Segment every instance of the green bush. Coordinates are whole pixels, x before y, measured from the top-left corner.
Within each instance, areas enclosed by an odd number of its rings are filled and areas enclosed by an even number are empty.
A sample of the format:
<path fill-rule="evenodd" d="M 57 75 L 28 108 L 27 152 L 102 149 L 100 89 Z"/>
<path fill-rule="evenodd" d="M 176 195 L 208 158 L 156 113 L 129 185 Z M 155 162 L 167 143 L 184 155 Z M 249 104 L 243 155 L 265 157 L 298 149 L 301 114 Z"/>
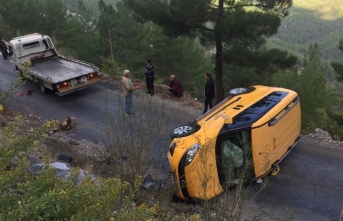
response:
<path fill-rule="evenodd" d="M 320 128 L 327 131 L 336 139 L 343 139 L 343 121 L 342 119 L 343 113 L 340 108 L 339 95 L 329 87 L 326 78 L 326 73 L 328 72 L 328 68 L 320 60 L 318 45 L 315 44 L 310 46 L 308 58 L 305 58 L 304 67 L 297 70 L 289 71 L 281 71 L 273 75 L 273 84 L 291 89 L 297 92 L 300 96 L 302 115 L 302 129 L 303 133 L 308 133 L 313 132 L 315 128 Z"/>
<path fill-rule="evenodd" d="M 108 179 L 92 178 L 88 178 L 79 185 L 75 184 L 78 173 L 78 169 L 72 168 L 72 176 L 66 180 L 62 180 L 56 176 L 56 171 L 48 166 L 44 168 L 42 174 L 34 176 L 27 171 L 30 165 L 29 156 L 37 146 L 45 134 L 46 129 L 55 125 L 48 122 L 41 127 L 35 129 L 31 128 L 25 133 L 20 132 L 27 126 L 25 121 L 22 117 L 17 117 L 13 124 L 1 129 L 0 136 L 0 141 L 1 145 L 0 152 L 1 157 L 0 160 L 0 220 L 143 220 L 154 219 L 158 210 L 158 206 L 153 207 L 149 207 L 144 204 L 139 206 L 133 201 L 137 187 L 131 186 L 127 183 L 115 178 Z M 48 165 L 48 161 L 43 164 Z"/>

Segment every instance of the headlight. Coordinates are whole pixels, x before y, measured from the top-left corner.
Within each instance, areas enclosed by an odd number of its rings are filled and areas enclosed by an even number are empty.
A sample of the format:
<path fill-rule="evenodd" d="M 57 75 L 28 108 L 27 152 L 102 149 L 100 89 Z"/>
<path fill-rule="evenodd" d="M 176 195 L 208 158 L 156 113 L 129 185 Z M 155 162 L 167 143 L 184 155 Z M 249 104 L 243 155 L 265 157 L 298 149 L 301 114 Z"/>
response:
<path fill-rule="evenodd" d="M 200 145 L 198 144 L 194 144 L 194 146 L 193 144 L 187 152 L 186 155 L 186 159 L 185 166 L 189 165 L 192 161 L 200 148 Z"/>

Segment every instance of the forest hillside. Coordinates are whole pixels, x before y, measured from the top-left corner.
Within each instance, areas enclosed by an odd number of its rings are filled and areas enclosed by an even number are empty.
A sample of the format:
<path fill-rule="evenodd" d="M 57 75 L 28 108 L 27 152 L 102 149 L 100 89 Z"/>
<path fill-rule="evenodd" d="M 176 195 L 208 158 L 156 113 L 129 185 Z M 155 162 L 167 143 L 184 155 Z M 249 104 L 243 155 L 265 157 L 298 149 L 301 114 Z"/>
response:
<path fill-rule="evenodd" d="M 268 48 L 277 48 L 282 50 L 286 50 L 299 57 L 304 56 L 310 44 L 317 43 L 320 47 L 324 59 L 327 60 L 339 61 L 341 54 L 337 47 L 338 42 L 343 36 L 343 1 L 339 0 L 315 0 L 311 1 L 303 0 L 293 0 L 293 6 L 289 11 L 289 15 L 282 20 L 282 24 L 279 28 L 278 33 L 269 39 L 268 44 Z M 82 0 L 87 8 L 91 9 L 95 18 L 99 16 L 98 1 L 90 0 Z M 76 10 L 79 0 L 64 0 L 65 5 L 71 10 Z M 104 0 L 105 3 L 115 6 L 121 0 Z M 337 42 L 337 44 L 332 44 L 332 42 Z"/>
<path fill-rule="evenodd" d="M 293 0 L 293 6 L 289 11 L 289 15 L 282 21 L 282 25 L 280 26 L 277 34 L 270 38 L 268 46 L 272 48 L 277 48 L 288 51 L 301 58 L 306 52 L 310 44 L 317 42 L 323 55 L 322 58 L 326 60 L 332 60 L 336 61 L 341 59 L 342 55 L 337 47 L 339 40 L 343 38 L 343 1 L 339 0 L 315 0 L 311 1 L 303 0 Z M 336 42 L 336 45 L 331 43 Z"/>

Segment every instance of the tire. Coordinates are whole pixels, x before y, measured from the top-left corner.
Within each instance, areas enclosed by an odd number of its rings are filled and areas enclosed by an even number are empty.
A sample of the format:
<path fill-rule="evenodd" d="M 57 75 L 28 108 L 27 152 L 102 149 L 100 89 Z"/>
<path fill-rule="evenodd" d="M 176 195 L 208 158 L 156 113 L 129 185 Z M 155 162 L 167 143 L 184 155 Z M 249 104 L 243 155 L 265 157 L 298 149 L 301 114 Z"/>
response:
<path fill-rule="evenodd" d="M 48 92 L 47 88 L 45 87 L 43 81 L 38 79 L 38 82 L 37 83 L 40 90 L 45 94 Z"/>
<path fill-rule="evenodd" d="M 185 137 L 190 135 L 194 133 L 200 129 L 200 125 L 196 124 L 192 125 L 183 125 L 178 127 L 174 129 L 171 135 L 172 140 L 174 138 L 176 138 Z"/>
<path fill-rule="evenodd" d="M 248 87 L 250 88 L 241 87 L 243 88 L 235 88 L 228 91 L 227 96 L 230 97 L 238 95 L 252 92 L 255 89 L 252 87 Z"/>

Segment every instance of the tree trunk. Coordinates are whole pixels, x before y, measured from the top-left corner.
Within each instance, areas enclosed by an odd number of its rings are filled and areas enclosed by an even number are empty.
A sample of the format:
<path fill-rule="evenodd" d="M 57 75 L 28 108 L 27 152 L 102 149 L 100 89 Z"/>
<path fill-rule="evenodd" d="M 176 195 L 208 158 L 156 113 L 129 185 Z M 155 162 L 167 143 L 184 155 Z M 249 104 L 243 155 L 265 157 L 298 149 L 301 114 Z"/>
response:
<path fill-rule="evenodd" d="M 216 53 L 215 58 L 215 76 L 216 96 L 216 102 L 217 104 L 223 100 L 224 98 L 224 94 L 223 79 L 222 75 L 223 71 L 222 50 L 223 50 L 222 43 L 222 35 L 220 30 L 223 11 L 223 4 L 224 0 L 219 0 L 218 15 L 215 30 Z"/>
<path fill-rule="evenodd" d="M 112 44 L 112 37 L 110 29 L 108 27 L 108 36 L 109 46 L 111 59 L 114 60 L 114 56 Z"/>

